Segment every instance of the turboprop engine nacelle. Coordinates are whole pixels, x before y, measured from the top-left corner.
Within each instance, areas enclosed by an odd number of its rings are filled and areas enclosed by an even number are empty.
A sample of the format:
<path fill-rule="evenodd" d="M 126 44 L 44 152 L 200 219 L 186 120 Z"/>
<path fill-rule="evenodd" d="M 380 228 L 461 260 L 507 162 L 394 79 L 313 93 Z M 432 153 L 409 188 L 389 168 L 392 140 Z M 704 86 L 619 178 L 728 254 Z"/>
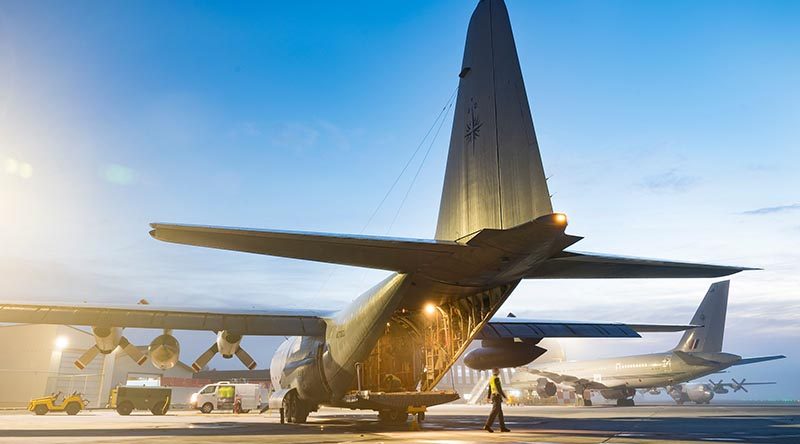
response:
<path fill-rule="evenodd" d="M 157 369 L 166 370 L 175 366 L 179 360 L 180 348 L 178 340 L 169 333 L 164 333 L 153 340 L 148 347 L 148 352 L 152 363 Z"/>
<path fill-rule="evenodd" d="M 122 334 L 122 328 L 118 327 L 92 327 L 92 331 L 96 344 L 84 352 L 74 363 L 77 368 L 81 370 L 85 369 L 95 358 L 98 354 L 102 354 L 106 355 L 112 353 L 118 346 L 139 365 L 143 364 L 147 357 L 135 346 L 128 341 Z"/>
<path fill-rule="evenodd" d="M 553 396 L 556 394 L 557 390 L 555 383 L 549 381 L 545 378 L 539 378 L 537 382 L 536 391 L 538 395 L 542 398 L 548 398 Z"/>
<path fill-rule="evenodd" d="M 464 358 L 465 365 L 476 370 L 488 370 L 494 368 L 506 368 L 519 367 L 528 364 L 546 352 L 546 349 L 536 346 L 528 341 L 516 342 L 512 340 L 481 340 L 481 347 L 473 350 L 466 354 Z"/>
<path fill-rule="evenodd" d="M 93 327 L 92 330 L 96 342 L 96 346 L 101 354 L 108 354 L 114 351 L 119 344 L 122 336 L 122 329 L 118 327 Z"/>

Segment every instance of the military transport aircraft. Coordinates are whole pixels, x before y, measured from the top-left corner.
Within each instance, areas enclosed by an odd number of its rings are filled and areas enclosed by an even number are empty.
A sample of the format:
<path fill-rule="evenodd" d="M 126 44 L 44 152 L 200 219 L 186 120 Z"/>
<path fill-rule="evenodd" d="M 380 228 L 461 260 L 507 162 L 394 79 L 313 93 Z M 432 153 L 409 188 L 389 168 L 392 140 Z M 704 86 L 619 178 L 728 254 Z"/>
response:
<path fill-rule="evenodd" d="M 522 279 L 617 278 L 689 278 L 726 276 L 747 268 L 632 258 L 566 250 L 582 238 L 566 233 L 567 215 L 553 211 L 507 11 L 503 0 L 481 0 L 470 19 L 463 58 L 438 221 L 434 239 L 428 240 L 153 223 L 151 235 L 160 241 L 385 270 L 394 272 L 338 312 L 224 311 L 155 308 L 151 306 L 124 308 L 85 305 L 59 306 L 25 304 L 0 304 L 0 322 L 54 323 L 92 326 L 97 340 L 96 350 L 87 351 L 86 360 L 98 352 L 109 353 L 122 343 L 121 328 L 138 327 L 165 329 L 151 346 L 151 359 L 166 366 L 176 361 L 179 346 L 170 329 L 217 331 L 218 339 L 194 365 L 200 368 L 217 353 L 237 356 L 252 367 L 252 358 L 239 346 L 243 335 L 289 335 L 270 362 L 275 391 L 269 405 L 284 408 L 288 421 L 301 422 L 321 404 L 377 411 L 384 422 L 406 421 L 408 406 L 429 406 L 457 399 L 457 393 L 432 390 L 462 352 L 483 329 Z M 637 335 L 633 328 L 617 324 L 540 324 L 518 320 L 492 327 L 493 343 L 499 354 L 522 347 L 529 361 L 542 352 L 533 345 L 546 335 L 619 337 Z"/>
<path fill-rule="evenodd" d="M 688 402 L 693 402 L 697 404 L 709 404 L 716 394 L 726 394 L 730 392 L 729 387 L 735 393 L 741 390 L 748 393 L 746 386 L 759 385 L 773 385 L 777 383 L 773 382 L 746 382 L 745 378 L 740 382 L 732 377 L 732 383 L 727 383 L 720 380 L 716 382 L 709 380 L 708 383 L 688 383 L 665 387 L 667 393 L 678 405 L 682 405 Z M 644 392 L 644 394 L 660 394 L 660 389 L 656 388 Z"/>
<path fill-rule="evenodd" d="M 514 372 L 511 387 L 536 391 L 541 397 L 555 396 L 557 384 L 570 387 L 576 391 L 576 398 L 580 401 L 585 390 L 598 390 L 604 398 L 616 400 L 619 406 L 633 406 L 636 389 L 651 389 L 655 387 L 673 387 L 691 380 L 719 372 L 729 367 L 786 358 L 782 355 L 748 358 L 722 352 L 722 348 L 729 288 L 729 280 L 712 284 L 689 324 L 701 326 L 687 330 L 674 350 L 662 353 L 627 356 L 587 361 L 577 361 L 545 364 Z M 725 385 L 721 382 L 710 388 L 711 397 L 704 393 L 707 387 L 690 387 L 696 390 L 690 397 L 710 400 L 714 392 L 723 393 Z M 745 387 L 741 383 L 734 382 L 736 391 Z M 584 405 L 591 405 L 591 400 L 583 399 Z"/>

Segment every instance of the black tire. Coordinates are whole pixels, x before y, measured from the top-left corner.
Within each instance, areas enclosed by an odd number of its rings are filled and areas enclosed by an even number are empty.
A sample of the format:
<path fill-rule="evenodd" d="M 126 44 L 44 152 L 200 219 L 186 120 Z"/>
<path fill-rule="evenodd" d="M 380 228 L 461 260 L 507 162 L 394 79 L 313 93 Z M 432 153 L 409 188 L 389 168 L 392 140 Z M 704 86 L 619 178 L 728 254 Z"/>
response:
<path fill-rule="evenodd" d="M 584 406 L 593 406 L 592 401 L 587 399 L 588 400 L 584 400 Z"/>
<path fill-rule="evenodd" d="M 209 402 L 208 402 L 204 404 L 203 405 L 200 410 L 202 413 L 207 414 L 211 413 L 213 410 L 213 404 Z"/>
<path fill-rule="evenodd" d="M 117 413 L 122 416 L 126 416 L 130 415 L 134 408 L 133 404 L 129 401 L 124 401 L 124 402 L 118 405 L 116 409 Z"/>
<path fill-rule="evenodd" d="M 284 415 L 284 419 L 286 423 L 291 423 L 294 415 L 294 393 L 289 393 L 282 399 L 282 408 Z"/>
<path fill-rule="evenodd" d="M 616 402 L 616 406 L 621 407 L 625 405 L 624 403 L 624 399 L 617 399 Z"/>
<path fill-rule="evenodd" d="M 36 405 L 33 411 L 36 415 L 41 416 L 47 414 L 49 411 L 48 406 L 42 404 Z"/>
<path fill-rule="evenodd" d="M 76 402 L 71 402 L 64 408 L 65 412 L 69 415 L 75 415 L 79 413 L 81 409 L 81 408 L 80 404 Z"/>
<path fill-rule="evenodd" d="M 245 410 L 241 410 L 240 413 L 245 414 L 247 414 L 252 410 L 248 409 L 243 409 Z"/>
<path fill-rule="evenodd" d="M 169 408 L 169 406 L 166 406 L 164 401 L 160 401 L 158 402 L 152 406 L 150 410 L 153 415 L 157 416 L 161 416 L 165 415 Z"/>
<path fill-rule="evenodd" d="M 419 422 L 423 422 L 425 419 L 425 412 L 420 412 L 418 413 L 417 414 L 417 421 Z"/>
<path fill-rule="evenodd" d="M 283 400 L 283 406 L 285 417 L 285 421 L 288 423 L 301 424 L 306 423 L 309 412 L 309 410 L 303 402 L 299 398 L 295 392 L 289 392 Z"/>

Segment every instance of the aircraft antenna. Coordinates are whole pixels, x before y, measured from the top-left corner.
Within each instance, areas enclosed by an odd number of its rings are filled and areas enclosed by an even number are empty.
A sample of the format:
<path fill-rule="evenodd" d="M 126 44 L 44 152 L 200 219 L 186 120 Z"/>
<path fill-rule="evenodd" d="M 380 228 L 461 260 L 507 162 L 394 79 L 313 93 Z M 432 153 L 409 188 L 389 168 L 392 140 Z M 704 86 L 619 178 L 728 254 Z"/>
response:
<path fill-rule="evenodd" d="M 390 224 L 386 231 L 387 236 L 395 224 L 395 223 L 417 179 L 430 153 L 433 146 L 446 119 L 442 118 L 436 131 L 426 151 L 424 156 L 415 173 L 397 210 L 394 215 Z M 450 109 L 452 109 L 454 96 L 451 96 L 450 103 L 443 108 L 448 111 L 444 114 L 445 118 L 449 114 Z"/>
<path fill-rule="evenodd" d="M 371 215 L 359 233 L 361 235 L 365 231 L 398 183 L 424 144 L 428 137 L 436 126 L 440 119 L 444 122 L 443 114 L 450 108 L 458 90 L 457 86 L 451 94 L 449 98 L 439 113 L 434 120 L 432 124 L 408 160 Z M 441 128 L 441 122 L 438 127 Z M 428 150 L 430 152 L 430 146 Z"/>

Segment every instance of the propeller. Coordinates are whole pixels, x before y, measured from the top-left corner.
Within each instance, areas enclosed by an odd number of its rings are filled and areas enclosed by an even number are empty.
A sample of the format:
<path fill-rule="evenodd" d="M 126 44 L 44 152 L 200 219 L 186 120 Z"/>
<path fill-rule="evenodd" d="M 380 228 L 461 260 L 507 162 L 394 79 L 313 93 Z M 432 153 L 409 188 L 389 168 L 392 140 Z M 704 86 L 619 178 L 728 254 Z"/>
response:
<path fill-rule="evenodd" d="M 709 378 L 709 382 L 711 386 L 711 390 L 715 393 L 722 394 L 728 393 L 728 391 L 725 387 L 726 384 L 721 380 L 717 381 L 719 382 L 715 382 Z"/>
<path fill-rule="evenodd" d="M 250 370 L 254 369 L 257 364 L 255 361 L 243 348 L 240 347 L 236 350 L 235 354 L 240 361 Z"/>
<path fill-rule="evenodd" d="M 207 365 L 214 356 L 219 352 L 226 359 L 231 358 L 234 354 L 246 367 L 251 370 L 255 368 L 257 364 L 253 358 L 239 345 L 243 336 L 225 331 L 218 332 L 216 341 L 204 352 L 198 357 L 192 365 L 193 371 L 198 372 Z"/>
<path fill-rule="evenodd" d="M 91 363 L 100 352 L 99 348 L 95 344 L 81 355 L 78 359 L 74 361 L 74 365 L 80 370 L 82 370 Z"/>
<path fill-rule="evenodd" d="M 738 390 L 743 390 L 744 392 L 749 393 L 745 386 L 746 377 L 742 379 L 741 382 L 737 382 L 734 378 L 731 378 L 733 382 L 734 383 L 730 386 L 734 389 L 734 393 L 740 391 Z"/>
<path fill-rule="evenodd" d="M 199 372 L 202 368 L 206 366 L 211 359 L 217 354 L 219 350 L 216 341 L 211 346 L 196 359 L 194 363 L 192 363 L 192 367 L 195 372 Z"/>
<path fill-rule="evenodd" d="M 134 345 L 129 342 L 124 336 L 121 336 L 121 329 L 117 330 L 97 328 L 92 328 L 96 339 L 96 344 L 85 351 L 78 359 L 73 362 L 78 369 L 82 370 L 91 364 L 98 354 L 109 354 L 114 351 L 118 347 L 139 365 L 141 365 L 147 360 L 147 356 Z M 118 341 L 114 341 L 115 337 L 119 337 Z"/>

